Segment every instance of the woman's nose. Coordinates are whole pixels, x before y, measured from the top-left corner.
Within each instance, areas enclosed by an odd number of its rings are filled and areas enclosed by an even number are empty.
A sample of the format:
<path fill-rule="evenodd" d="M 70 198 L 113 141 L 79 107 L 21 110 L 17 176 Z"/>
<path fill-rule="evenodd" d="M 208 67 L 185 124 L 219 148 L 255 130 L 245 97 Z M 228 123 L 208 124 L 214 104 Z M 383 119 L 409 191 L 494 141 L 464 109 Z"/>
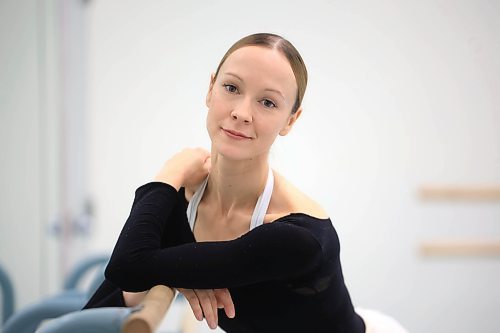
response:
<path fill-rule="evenodd" d="M 236 106 L 235 106 L 231 113 L 231 117 L 235 120 L 243 121 L 245 123 L 251 123 L 252 121 L 252 113 L 251 106 L 249 102 L 243 102 Z"/>

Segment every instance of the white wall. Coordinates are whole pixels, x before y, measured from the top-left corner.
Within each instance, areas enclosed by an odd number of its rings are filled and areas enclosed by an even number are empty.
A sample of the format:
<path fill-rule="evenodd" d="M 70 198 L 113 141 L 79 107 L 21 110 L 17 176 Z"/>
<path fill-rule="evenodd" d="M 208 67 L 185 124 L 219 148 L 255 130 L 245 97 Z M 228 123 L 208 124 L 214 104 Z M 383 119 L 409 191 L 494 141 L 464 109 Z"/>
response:
<path fill-rule="evenodd" d="M 499 258 L 437 259 L 419 257 L 418 248 L 421 241 L 439 238 L 498 238 L 500 234 L 500 208 L 498 204 L 424 204 L 417 198 L 417 188 L 424 184 L 500 184 L 500 51 L 500 3 L 491 1 L 318 1 L 135 1 L 90 1 L 88 8 L 89 164 L 90 189 L 96 203 L 96 220 L 89 246 L 92 250 L 111 250 L 129 211 L 135 189 L 152 178 L 165 159 L 184 146 L 210 146 L 204 127 L 206 109 L 204 99 L 210 75 L 228 47 L 239 38 L 250 33 L 265 31 L 281 34 L 292 41 L 301 52 L 308 66 L 310 77 L 303 115 L 293 132 L 276 144 L 272 158 L 273 166 L 317 200 L 329 211 L 341 238 L 343 267 L 347 283 L 356 305 L 379 309 L 396 317 L 412 332 L 500 332 L 500 320 L 497 314 L 500 307 Z"/>
<path fill-rule="evenodd" d="M 81 60 L 82 32 L 79 31 L 82 5 L 81 1 L 34 0 L 0 1 L 0 150 L 1 154 L 0 179 L 0 260 L 14 284 L 16 311 L 62 289 L 62 279 L 75 263 L 75 239 L 59 236 L 65 232 L 54 233 L 55 228 L 70 230 L 70 223 L 79 217 L 83 199 L 85 178 L 82 169 L 86 169 L 81 141 L 85 139 L 82 117 L 84 104 L 82 100 L 84 82 L 81 71 L 85 69 Z"/>

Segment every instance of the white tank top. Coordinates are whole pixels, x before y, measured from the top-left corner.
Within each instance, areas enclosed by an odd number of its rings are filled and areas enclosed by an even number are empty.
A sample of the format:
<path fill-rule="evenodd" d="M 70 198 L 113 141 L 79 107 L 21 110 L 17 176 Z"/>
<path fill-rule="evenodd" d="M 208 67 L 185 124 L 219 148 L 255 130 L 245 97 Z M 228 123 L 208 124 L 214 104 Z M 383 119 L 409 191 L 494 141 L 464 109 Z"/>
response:
<path fill-rule="evenodd" d="M 259 197 L 253 212 L 250 225 L 250 230 L 258 226 L 263 224 L 265 215 L 267 211 L 270 201 L 273 190 L 274 184 L 274 175 L 270 167 L 265 187 L 262 193 Z M 193 231 L 197 213 L 197 209 L 202 197 L 208 182 L 208 176 L 204 181 L 199 187 L 194 194 L 188 205 L 187 210 L 187 216 L 191 230 Z"/>

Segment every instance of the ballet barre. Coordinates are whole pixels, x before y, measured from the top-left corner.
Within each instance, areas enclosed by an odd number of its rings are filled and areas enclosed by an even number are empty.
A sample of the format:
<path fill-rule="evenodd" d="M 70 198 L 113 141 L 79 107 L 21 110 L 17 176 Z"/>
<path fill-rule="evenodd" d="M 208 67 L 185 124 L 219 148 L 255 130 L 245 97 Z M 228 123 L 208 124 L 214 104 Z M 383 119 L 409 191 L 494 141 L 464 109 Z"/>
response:
<path fill-rule="evenodd" d="M 149 291 L 139 306 L 141 308 L 137 311 L 133 312 L 131 316 L 127 318 L 123 326 L 122 333 L 153 333 L 159 325 L 165 315 L 173 300 L 176 293 L 170 288 L 163 285 L 157 285 Z"/>
<path fill-rule="evenodd" d="M 425 241 L 420 244 L 420 253 L 425 256 L 500 256 L 500 240 L 486 241 L 488 240 L 476 240 L 470 239 L 468 240 L 447 240 Z M 469 186 L 458 185 L 446 186 L 440 186 L 429 185 L 420 187 L 419 192 L 420 198 L 427 201 L 472 201 L 476 202 L 489 201 L 500 201 L 500 186 L 493 185 Z"/>
<path fill-rule="evenodd" d="M 424 200 L 428 200 L 471 201 L 500 201 L 500 186 L 490 185 L 486 186 L 461 186 L 456 185 L 452 186 L 422 186 L 419 191 L 420 197 Z"/>
<path fill-rule="evenodd" d="M 427 256 L 486 256 L 490 257 L 495 256 L 500 256 L 500 240 L 494 241 L 464 240 L 443 240 L 441 241 L 425 241 L 420 244 L 420 251 L 422 255 Z"/>

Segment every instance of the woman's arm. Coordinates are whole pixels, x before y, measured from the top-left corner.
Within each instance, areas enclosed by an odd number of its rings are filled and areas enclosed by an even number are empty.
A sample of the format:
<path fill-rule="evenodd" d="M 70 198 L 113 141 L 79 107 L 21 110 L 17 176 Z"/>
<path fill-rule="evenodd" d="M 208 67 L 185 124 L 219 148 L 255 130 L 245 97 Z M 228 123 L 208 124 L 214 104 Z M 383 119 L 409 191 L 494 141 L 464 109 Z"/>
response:
<path fill-rule="evenodd" d="M 177 288 L 202 289 L 228 288 L 252 284 L 268 280 L 298 276 L 309 271 L 318 264 L 322 257 L 320 244 L 307 229 L 284 221 L 266 224 L 254 229 L 237 239 L 228 241 L 191 243 L 165 248 L 161 247 L 161 236 L 166 226 L 174 221 L 169 221 L 170 212 L 177 203 L 178 197 L 176 189 L 166 183 L 153 182 L 140 187 L 136 193 L 136 198 L 130 215 L 121 233 L 105 272 L 106 278 L 124 290 L 135 292 L 147 290 L 158 284 L 162 284 Z"/>

